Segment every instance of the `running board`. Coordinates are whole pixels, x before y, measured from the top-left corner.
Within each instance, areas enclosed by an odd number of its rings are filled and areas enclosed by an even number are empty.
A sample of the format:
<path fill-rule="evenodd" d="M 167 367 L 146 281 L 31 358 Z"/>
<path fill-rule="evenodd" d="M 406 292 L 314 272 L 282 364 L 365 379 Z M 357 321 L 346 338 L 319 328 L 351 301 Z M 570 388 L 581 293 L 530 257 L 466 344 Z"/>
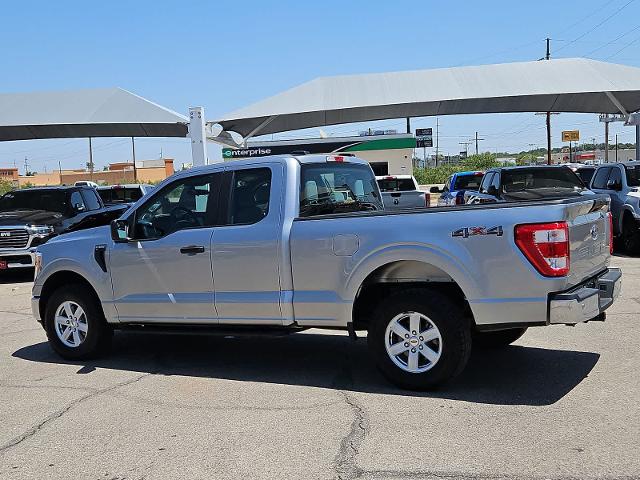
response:
<path fill-rule="evenodd" d="M 292 326 L 266 326 L 244 325 L 211 325 L 189 324 L 112 324 L 114 329 L 129 332 L 151 333 L 177 335 L 201 335 L 224 336 L 262 336 L 281 337 L 306 330 L 306 327 Z"/>

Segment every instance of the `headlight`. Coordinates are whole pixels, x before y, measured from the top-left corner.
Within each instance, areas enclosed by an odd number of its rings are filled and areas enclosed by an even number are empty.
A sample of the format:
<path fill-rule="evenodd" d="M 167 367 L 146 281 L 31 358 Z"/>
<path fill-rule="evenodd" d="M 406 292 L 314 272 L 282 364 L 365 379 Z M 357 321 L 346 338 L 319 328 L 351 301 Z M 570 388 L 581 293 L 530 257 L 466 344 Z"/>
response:
<path fill-rule="evenodd" d="M 35 253 L 34 268 L 34 279 L 37 278 L 37 277 L 42 269 L 43 266 L 42 255 L 40 252 L 36 251 Z"/>
<path fill-rule="evenodd" d="M 32 235 L 39 235 L 43 236 L 48 235 L 54 232 L 54 228 L 51 226 L 41 226 L 31 225 L 26 228 L 27 232 Z"/>

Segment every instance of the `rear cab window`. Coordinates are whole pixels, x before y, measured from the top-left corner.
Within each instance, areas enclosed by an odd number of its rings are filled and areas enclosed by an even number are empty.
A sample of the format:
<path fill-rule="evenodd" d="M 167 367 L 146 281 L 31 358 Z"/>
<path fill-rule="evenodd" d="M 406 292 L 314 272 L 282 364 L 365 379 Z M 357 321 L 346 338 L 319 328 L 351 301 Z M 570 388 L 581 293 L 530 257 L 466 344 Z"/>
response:
<path fill-rule="evenodd" d="M 551 168 L 540 167 L 528 168 L 509 170 L 502 171 L 502 188 L 505 193 L 539 189 L 552 188 L 583 189 L 584 185 L 578 176 L 568 168 L 550 167 Z"/>
<path fill-rule="evenodd" d="M 413 191 L 418 190 L 412 178 L 403 178 L 387 177 L 382 179 L 378 179 L 377 181 L 381 192 L 394 192 Z"/>
<path fill-rule="evenodd" d="M 329 162 L 325 163 L 310 163 L 301 165 L 301 175 L 299 216 L 303 217 L 354 212 L 383 210 L 383 204 L 379 193 L 379 189 L 371 169 L 368 165 L 352 163 Z"/>
<path fill-rule="evenodd" d="M 458 175 L 456 178 L 455 184 L 453 185 L 452 190 L 479 190 L 479 188 L 483 178 L 483 174 L 479 172 L 475 174 L 462 175 Z"/>

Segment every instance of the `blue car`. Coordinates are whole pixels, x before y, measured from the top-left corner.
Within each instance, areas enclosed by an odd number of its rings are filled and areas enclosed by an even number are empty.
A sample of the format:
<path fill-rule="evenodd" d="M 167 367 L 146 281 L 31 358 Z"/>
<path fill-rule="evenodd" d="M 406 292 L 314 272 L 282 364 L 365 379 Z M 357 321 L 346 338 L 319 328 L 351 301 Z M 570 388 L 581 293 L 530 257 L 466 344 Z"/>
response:
<path fill-rule="evenodd" d="M 478 190 L 484 174 L 482 171 L 467 171 L 456 173 L 450 176 L 445 184 L 444 188 L 441 190 L 436 187 L 432 187 L 431 193 L 440 193 L 441 195 L 438 201 L 438 206 L 452 206 L 464 204 L 464 192 L 467 190 Z"/>

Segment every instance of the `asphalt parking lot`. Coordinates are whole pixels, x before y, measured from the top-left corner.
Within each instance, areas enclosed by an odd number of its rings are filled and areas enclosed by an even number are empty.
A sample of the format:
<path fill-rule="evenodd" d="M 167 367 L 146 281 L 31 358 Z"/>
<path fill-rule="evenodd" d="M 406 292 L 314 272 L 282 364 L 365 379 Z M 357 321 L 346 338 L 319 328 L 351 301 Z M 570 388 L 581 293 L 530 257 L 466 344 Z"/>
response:
<path fill-rule="evenodd" d="M 65 362 L 50 351 L 42 328 L 31 318 L 29 274 L 4 274 L 0 280 L 0 479 L 127 479 L 318 478 L 542 478 L 640 478 L 640 258 L 615 257 L 612 264 L 624 270 L 623 294 L 611 310 L 605 323 L 530 329 L 515 345 L 501 351 L 474 352 L 464 375 L 437 392 L 417 393 L 395 390 L 370 366 L 364 339 L 352 344 L 346 335 L 315 331 L 274 339 L 228 338 L 116 334 L 112 355 L 89 364 Z"/>

